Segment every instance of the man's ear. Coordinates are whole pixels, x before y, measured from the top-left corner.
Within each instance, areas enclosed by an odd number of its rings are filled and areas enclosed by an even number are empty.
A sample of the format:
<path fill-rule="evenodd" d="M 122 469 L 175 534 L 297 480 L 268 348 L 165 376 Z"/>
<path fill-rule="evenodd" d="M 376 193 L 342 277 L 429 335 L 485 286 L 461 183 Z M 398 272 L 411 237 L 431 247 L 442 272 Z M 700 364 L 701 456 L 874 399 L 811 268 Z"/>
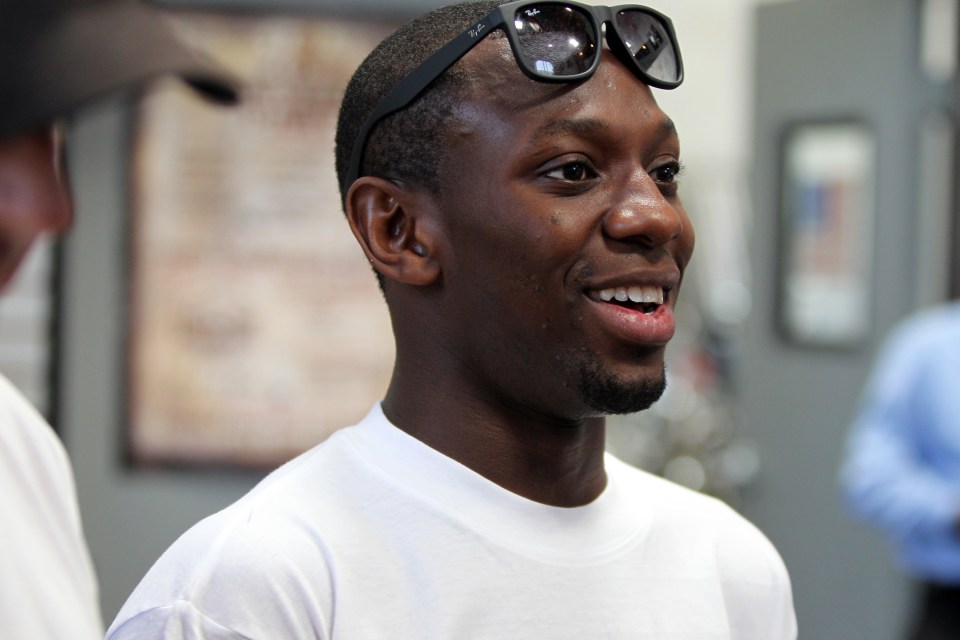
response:
<path fill-rule="evenodd" d="M 374 269 L 386 278 L 408 284 L 421 286 L 433 284 L 440 276 L 440 265 L 437 259 L 435 230 L 437 224 L 432 199 L 409 187 L 383 178 L 365 176 L 358 179 L 349 189 L 346 200 L 346 215 L 352 231 Z"/>

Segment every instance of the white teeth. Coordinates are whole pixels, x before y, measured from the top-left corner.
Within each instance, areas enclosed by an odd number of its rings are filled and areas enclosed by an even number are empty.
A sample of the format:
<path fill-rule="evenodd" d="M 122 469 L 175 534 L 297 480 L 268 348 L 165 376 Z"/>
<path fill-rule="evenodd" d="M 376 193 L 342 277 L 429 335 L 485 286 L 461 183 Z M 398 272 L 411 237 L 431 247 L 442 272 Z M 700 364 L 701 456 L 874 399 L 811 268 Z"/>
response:
<path fill-rule="evenodd" d="M 620 287 L 604 289 L 599 291 L 599 298 L 606 302 L 614 300 L 621 302 L 630 301 L 634 303 L 655 304 L 659 305 L 664 303 L 664 291 L 661 287 L 649 286 L 632 286 L 628 287 Z"/>
<path fill-rule="evenodd" d="M 658 287 L 652 287 L 648 286 L 642 287 L 637 286 L 629 288 L 629 294 L 630 300 L 637 303 L 654 304 L 663 304 L 663 289 Z"/>

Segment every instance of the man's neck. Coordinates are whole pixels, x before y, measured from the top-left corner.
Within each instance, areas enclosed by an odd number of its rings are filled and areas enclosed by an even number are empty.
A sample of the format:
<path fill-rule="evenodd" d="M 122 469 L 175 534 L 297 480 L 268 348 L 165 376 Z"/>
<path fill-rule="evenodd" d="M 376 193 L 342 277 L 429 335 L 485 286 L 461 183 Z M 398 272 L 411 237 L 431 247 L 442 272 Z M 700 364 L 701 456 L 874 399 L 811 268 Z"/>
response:
<path fill-rule="evenodd" d="M 400 392 L 392 385 L 383 403 L 384 413 L 394 425 L 438 451 L 464 465 L 507 490 L 534 501 L 555 506 L 572 507 L 584 505 L 596 499 L 607 485 L 603 462 L 605 427 L 604 418 L 591 418 L 570 422 L 532 415 L 505 407 L 494 407 L 462 397 L 449 402 L 437 394 L 431 394 L 429 400 Z"/>

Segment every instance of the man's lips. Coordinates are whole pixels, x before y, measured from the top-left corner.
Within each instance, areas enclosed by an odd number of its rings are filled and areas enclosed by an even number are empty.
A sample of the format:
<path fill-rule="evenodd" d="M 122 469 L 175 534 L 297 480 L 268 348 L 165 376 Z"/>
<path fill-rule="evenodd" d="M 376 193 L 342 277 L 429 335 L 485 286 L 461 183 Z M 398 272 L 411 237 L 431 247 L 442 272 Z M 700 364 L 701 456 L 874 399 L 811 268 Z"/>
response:
<path fill-rule="evenodd" d="M 592 302 L 591 307 L 597 311 L 597 317 L 604 328 L 617 339 L 634 344 L 646 346 L 663 346 L 672 338 L 675 330 L 675 321 L 671 302 L 672 294 L 676 289 L 679 278 L 673 273 L 662 273 L 655 276 L 649 275 L 599 283 L 585 290 L 586 297 Z"/>
<path fill-rule="evenodd" d="M 596 301 L 591 296 L 591 307 L 597 311 L 596 315 L 603 327 L 612 335 L 622 341 L 642 346 L 663 346 L 673 337 L 675 326 L 673 310 L 669 304 L 619 303 L 615 301 L 607 302 L 602 300 Z"/>

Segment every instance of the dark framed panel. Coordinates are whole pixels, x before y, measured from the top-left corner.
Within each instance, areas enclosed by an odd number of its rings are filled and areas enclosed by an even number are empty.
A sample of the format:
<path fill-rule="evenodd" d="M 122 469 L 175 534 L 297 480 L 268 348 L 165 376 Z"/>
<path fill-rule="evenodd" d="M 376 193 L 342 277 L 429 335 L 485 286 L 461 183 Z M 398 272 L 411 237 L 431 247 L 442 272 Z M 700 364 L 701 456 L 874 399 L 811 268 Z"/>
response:
<path fill-rule="evenodd" d="M 797 345 L 826 348 L 850 348 L 864 342 L 871 327 L 873 283 L 872 279 L 876 216 L 875 204 L 877 143 L 872 128 L 855 118 L 795 123 L 785 130 L 780 151 L 779 245 L 777 273 L 776 317 L 779 331 L 784 340 Z"/>
<path fill-rule="evenodd" d="M 163 81 L 140 100 L 133 139 L 127 368 L 127 455 L 134 465 L 189 465 L 270 468 L 323 440 L 331 430 L 358 421 L 386 389 L 393 358 L 393 342 L 386 309 L 372 273 L 342 214 L 334 166 L 334 133 L 342 90 L 365 54 L 393 28 L 391 24 L 299 14 L 183 12 L 175 23 L 186 37 L 228 65 L 246 84 L 242 106 L 225 110 L 206 105 L 174 80 Z"/>

